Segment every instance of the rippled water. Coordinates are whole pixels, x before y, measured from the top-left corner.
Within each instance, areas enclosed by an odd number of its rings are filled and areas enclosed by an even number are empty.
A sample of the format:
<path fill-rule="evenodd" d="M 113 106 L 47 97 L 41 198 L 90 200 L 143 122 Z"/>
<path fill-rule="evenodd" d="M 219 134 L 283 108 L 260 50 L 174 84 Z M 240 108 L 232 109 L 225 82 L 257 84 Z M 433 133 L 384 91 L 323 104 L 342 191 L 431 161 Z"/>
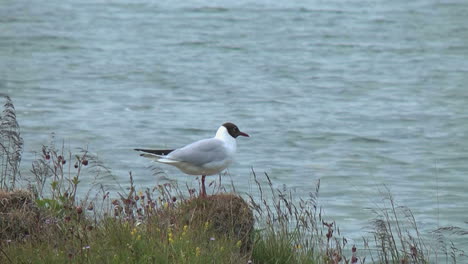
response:
<path fill-rule="evenodd" d="M 88 145 L 114 173 L 122 184 L 126 184 L 128 171 L 134 172 L 136 184 L 142 188 L 156 184 L 148 163 L 131 149 L 135 147 L 175 147 L 202 138 L 213 136 L 219 125 L 226 121 L 234 122 L 252 137 L 239 139 L 237 160 L 229 171 L 238 191 L 252 190 L 251 166 L 258 172 L 268 172 L 277 186 L 286 185 L 304 196 L 313 189 L 317 178 L 321 180 L 320 201 L 329 217 L 337 221 L 343 234 L 359 239 L 365 230 L 372 213 L 362 209 L 379 204 L 384 185 L 389 188 L 399 204 L 411 207 L 424 232 L 445 225 L 466 226 L 467 217 L 468 125 L 468 1 L 307 1 L 182 1 L 178 4 L 171 1 L 2 1 L 0 5 L 0 92 L 9 94 L 14 101 L 25 144 L 23 163 L 24 174 L 28 174 L 34 151 L 49 142 L 51 132 L 68 147 L 74 148 Z M 171 178 L 194 185 L 194 180 L 172 168 L 162 167 Z"/>

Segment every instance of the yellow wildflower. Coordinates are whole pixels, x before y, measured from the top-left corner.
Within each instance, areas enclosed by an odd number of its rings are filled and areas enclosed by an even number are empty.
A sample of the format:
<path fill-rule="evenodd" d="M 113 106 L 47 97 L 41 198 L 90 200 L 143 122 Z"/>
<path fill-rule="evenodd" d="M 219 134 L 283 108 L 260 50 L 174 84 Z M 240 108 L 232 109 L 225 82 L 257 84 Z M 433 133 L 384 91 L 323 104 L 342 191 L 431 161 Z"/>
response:
<path fill-rule="evenodd" d="M 182 234 L 181 235 L 183 238 L 186 234 L 187 229 L 188 231 L 188 226 L 186 225 L 184 225 Z"/>
<path fill-rule="evenodd" d="M 205 222 L 204 230 L 207 231 L 209 226 L 209 222 L 207 222 L 209 221 Z"/>
<path fill-rule="evenodd" d="M 199 255 L 200 257 L 201 251 L 200 247 L 196 247 L 195 254 L 198 258 Z"/>
<path fill-rule="evenodd" d="M 134 229 L 130 232 L 133 237 L 137 232 L 137 229 L 136 228 L 132 228 Z"/>
<path fill-rule="evenodd" d="M 168 240 L 171 245 L 174 241 L 173 238 L 173 236 L 172 231 L 169 227 L 168 231 L 169 230 L 168 236 Z"/>
<path fill-rule="evenodd" d="M 141 240 L 141 235 L 138 235 L 137 238 L 137 240 Z"/>
<path fill-rule="evenodd" d="M 242 242 L 241 240 L 237 241 L 236 246 L 236 247 L 240 248 L 242 244 Z"/>

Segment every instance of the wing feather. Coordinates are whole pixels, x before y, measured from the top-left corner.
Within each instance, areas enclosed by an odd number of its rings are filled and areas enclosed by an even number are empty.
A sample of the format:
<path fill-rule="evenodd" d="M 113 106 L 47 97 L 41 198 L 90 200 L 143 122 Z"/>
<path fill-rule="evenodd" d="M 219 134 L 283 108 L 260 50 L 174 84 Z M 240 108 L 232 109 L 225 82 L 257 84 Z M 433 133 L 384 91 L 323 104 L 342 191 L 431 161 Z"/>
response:
<path fill-rule="evenodd" d="M 228 155 L 224 147 L 224 143 L 220 140 L 215 138 L 211 138 L 209 139 L 204 139 L 193 143 L 179 149 L 177 149 L 167 155 L 165 158 L 178 161 L 185 162 L 198 166 L 202 166 L 208 163 L 220 161 L 225 159 Z"/>

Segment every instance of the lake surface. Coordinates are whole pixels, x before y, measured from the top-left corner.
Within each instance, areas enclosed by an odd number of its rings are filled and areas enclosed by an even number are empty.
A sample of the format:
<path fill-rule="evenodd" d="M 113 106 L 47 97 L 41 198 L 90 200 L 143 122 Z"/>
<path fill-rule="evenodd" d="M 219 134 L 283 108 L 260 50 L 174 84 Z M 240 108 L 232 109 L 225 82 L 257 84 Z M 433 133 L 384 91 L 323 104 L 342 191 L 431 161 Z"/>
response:
<path fill-rule="evenodd" d="M 0 93 L 9 94 L 13 99 L 25 142 L 23 158 L 23 176 L 27 176 L 36 150 L 49 143 L 51 132 L 55 133 L 56 142 L 75 151 L 79 147 L 86 147 L 110 168 L 120 184 L 128 184 L 128 171 L 132 171 L 137 185 L 142 189 L 157 184 L 151 163 L 132 150 L 136 147 L 161 148 L 177 147 L 198 139 L 214 136 L 216 129 L 227 120 L 233 122 L 252 137 L 238 139 L 238 155 L 223 182 L 233 181 L 237 191 L 253 192 L 252 166 L 257 173 L 267 172 L 277 187 L 287 186 L 303 197 L 315 188 L 316 180 L 321 179 L 320 202 L 329 218 L 337 221 L 343 235 L 357 240 L 366 233 L 372 213 L 364 208 L 379 206 L 386 185 L 399 204 L 411 208 L 422 230 L 426 233 L 440 226 L 451 225 L 467 228 L 468 193 L 468 1 L 458 1 L 266 1 L 133 1 L 9 0 L 0 2 Z M 197 186 L 195 179 L 167 166 L 159 166 L 171 179 Z M 459 241 L 468 249 L 467 239 Z M 93 179 L 82 179 L 88 185 Z"/>

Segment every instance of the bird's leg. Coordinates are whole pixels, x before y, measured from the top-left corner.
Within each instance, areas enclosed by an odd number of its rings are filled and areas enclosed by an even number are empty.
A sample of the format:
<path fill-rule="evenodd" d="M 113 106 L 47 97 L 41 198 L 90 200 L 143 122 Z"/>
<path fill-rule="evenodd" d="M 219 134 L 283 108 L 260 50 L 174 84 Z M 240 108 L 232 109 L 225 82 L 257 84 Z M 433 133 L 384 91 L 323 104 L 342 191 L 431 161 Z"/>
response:
<path fill-rule="evenodd" d="M 206 197 L 205 181 L 205 179 L 206 175 L 202 175 L 202 180 L 201 178 L 202 184 L 202 188 L 201 186 L 202 190 L 201 195 L 202 197 Z"/>

